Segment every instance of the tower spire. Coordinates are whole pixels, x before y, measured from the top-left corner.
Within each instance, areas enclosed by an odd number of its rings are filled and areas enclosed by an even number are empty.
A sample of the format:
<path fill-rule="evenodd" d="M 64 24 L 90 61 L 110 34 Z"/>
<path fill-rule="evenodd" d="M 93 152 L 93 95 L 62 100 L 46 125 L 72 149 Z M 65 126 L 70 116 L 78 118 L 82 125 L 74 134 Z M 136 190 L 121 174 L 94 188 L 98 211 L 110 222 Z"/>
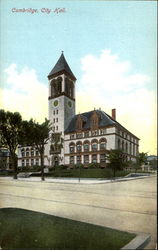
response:
<path fill-rule="evenodd" d="M 63 52 L 64 54 L 64 51 L 60 51 L 62 52 L 60 57 L 55 65 L 51 71 L 48 76 L 49 79 L 53 77 L 52 76 L 61 74 L 62 72 L 68 74 L 70 76 L 72 80 L 76 80 L 76 78 L 72 72 L 65 58 Z"/>

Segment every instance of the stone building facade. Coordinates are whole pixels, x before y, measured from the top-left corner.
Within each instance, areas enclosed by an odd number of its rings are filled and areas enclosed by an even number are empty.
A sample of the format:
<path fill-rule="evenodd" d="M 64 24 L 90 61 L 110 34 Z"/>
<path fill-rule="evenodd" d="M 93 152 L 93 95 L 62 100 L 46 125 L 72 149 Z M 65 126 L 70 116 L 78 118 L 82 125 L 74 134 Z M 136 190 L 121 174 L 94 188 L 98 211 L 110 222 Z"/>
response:
<path fill-rule="evenodd" d="M 51 141 L 46 145 L 45 150 L 44 164 L 49 167 L 60 164 L 65 165 L 72 166 L 75 164 L 82 163 L 85 167 L 91 163 L 98 163 L 105 166 L 107 159 L 106 161 L 107 150 L 114 149 L 122 149 L 125 154 L 126 159 L 129 160 L 135 161 L 138 154 L 139 146 L 139 138 L 137 137 L 116 121 L 116 110 L 113 108 L 111 116 L 100 109 L 91 111 L 76 115 L 75 108 L 75 90 L 76 78 L 72 72 L 63 54 L 63 52 L 56 64 L 48 76 L 49 87 L 48 106 L 49 113 L 47 118 L 53 123 L 53 129 L 52 133 L 60 133 L 64 141 L 60 154 L 56 155 L 50 150 L 51 145 Z M 37 150 L 30 147 L 24 147 L 26 148 L 19 147 L 19 151 L 18 154 L 19 158 L 18 162 L 19 166 L 28 166 L 40 164 L 40 159 Z"/>

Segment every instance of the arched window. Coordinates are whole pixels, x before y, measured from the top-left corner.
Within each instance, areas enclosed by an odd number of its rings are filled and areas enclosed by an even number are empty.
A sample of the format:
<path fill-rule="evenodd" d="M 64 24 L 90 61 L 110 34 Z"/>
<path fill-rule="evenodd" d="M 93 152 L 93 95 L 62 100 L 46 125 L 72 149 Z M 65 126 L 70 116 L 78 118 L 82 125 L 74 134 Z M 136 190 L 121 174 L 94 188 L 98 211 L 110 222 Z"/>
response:
<path fill-rule="evenodd" d="M 118 139 L 118 149 L 120 149 L 120 139 Z"/>
<path fill-rule="evenodd" d="M 91 143 L 92 147 L 92 151 L 97 151 L 98 149 L 98 140 L 94 139 L 94 141 L 93 139 Z"/>
<path fill-rule="evenodd" d="M 74 96 L 74 85 L 73 81 L 69 80 L 71 79 L 66 78 L 65 81 L 65 92 L 69 97 L 73 98 Z"/>
<path fill-rule="evenodd" d="M 39 159 L 37 157 L 35 160 L 35 165 L 38 166 L 39 166 Z"/>
<path fill-rule="evenodd" d="M 37 148 L 36 150 L 36 154 L 35 152 L 36 156 L 39 156 L 39 152 Z"/>
<path fill-rule="evenodd" d="M 65 78 L 65 92 L 68 96 L 69 94 L 69 87 L 70 89 L 69 83 L 70 83 L 68 78 Z"/>
<path fill-rule="evenodd" d="M 34 148 L 31 148 L 31 156 L 34 156 Z"/>
<path fill-rule="evenodd" d="M 24 157 L 25 157 L 25 151 L 23 147 L 21 150 L 21 156 Z"/>
<path fill-rule="evenodd" d="M 105 150 L 106 148 L 106 142 L 107 142 L 105 138 L 101 138 L 99 142 L 100 142 L 100 150 Z"/>
<path fill-rule="evenodd" d="M 29 155 L 29 148 L 26 148 L 26 157 L 30 156 Z"/>
<path fill-rule="evenodd" d="M 56 94 L 56 80 L 54 78 L 51 82 L 51 97 L 54 97 Z"/>
<path fill-rule="evenodd" d="M 122 141 L 122 151 L 124 151 L 124 141 Z"/>
<path fill-rule="evenodd" d="M 126 141 L 126 145 L 125 148 L 127 154 L 128 152 L 128 143 Z"/>
<path fill-rule="evenodd" d="M 132 146 L 130 142 L 129 150 L 130 152 L 128 153 L 132 154 Z"/>
<path fill-rule="evenodd" d="M 61 94 L 62 90 L 62 77 L 58 77 L 57 79 L 53 79 L 51 82 L 51 97 L 54 97 Z"/>
<path fill-rule="evenodd" d="M 90 142 L 88 141 L 84 141 L 83 145 L 84 151 L 85 152 L 89 151 L 90 147 Z"/>
<path fill-rule="evenodd" d="M 62 77 L 58 77 L 57 80 L 57 94 L 61 94 L 62 90 Z"/>
<path fill-rule="evenodd" d="M 71 153 L 75 152 L 75 143 L 70 143 L 69 146 L 69 152 Z"/>
<path fill-rule="evenodd" d="M 135 157 L 135 145 L 133 143 L 133 154 Z"/>
<path fill-rule="evenodd" d="M 77 152 L 81 152 L 82 150 L 82 142 L 80 141 L 76 143 L 76 148 Z"/>
<path fill-rule="evenodd" d="M 71 80 L 70 82 L 69 91 L 69 95 L 72 99 L 73 98 L 74 86 L 73 82 Z"/>

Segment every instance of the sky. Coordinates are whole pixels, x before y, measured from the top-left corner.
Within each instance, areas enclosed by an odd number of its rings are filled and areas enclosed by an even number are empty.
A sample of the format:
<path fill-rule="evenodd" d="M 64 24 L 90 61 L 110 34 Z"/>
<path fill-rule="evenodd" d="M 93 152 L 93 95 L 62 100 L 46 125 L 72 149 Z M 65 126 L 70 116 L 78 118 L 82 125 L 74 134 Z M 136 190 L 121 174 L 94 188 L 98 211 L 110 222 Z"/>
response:
<path fill-rule="evenodd" d="M 111 116 L 111 109 L 116 108 L 116 119 L 126 128 L 140 139 L 140 152 L 148 152 L 148 154 L 156 154 L 157 150 L 156 139 L 156 119 L 157 115 L 156 110 L 156 82 L 157 28 L 156 24 L 157 14 L 157 10 L 156 1 L 87 1 L 19 0 L 0 0 L 0 82 L 0 108 L 14 112 L 19 111 L 24 119 L 28 119 L 33 118 L 42 123 L 45 117 L 48 117 L 48 81 L 47 76 L 54 66 L 63 51 L 66 59 L 72 71 L 77 78 L 76 85 L 76 113 L 88 111 L 100 108 Z"/>

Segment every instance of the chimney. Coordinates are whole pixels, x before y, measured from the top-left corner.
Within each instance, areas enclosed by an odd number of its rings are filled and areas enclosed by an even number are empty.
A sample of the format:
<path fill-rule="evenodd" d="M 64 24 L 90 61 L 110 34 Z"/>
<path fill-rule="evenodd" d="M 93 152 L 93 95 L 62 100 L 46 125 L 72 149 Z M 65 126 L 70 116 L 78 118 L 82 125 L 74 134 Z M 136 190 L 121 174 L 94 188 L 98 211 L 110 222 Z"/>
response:
<path fill-rule="evenodd" d="M 116 109 L 112 109 L 112 117 L 115 121 L 116 119 Z"/>

